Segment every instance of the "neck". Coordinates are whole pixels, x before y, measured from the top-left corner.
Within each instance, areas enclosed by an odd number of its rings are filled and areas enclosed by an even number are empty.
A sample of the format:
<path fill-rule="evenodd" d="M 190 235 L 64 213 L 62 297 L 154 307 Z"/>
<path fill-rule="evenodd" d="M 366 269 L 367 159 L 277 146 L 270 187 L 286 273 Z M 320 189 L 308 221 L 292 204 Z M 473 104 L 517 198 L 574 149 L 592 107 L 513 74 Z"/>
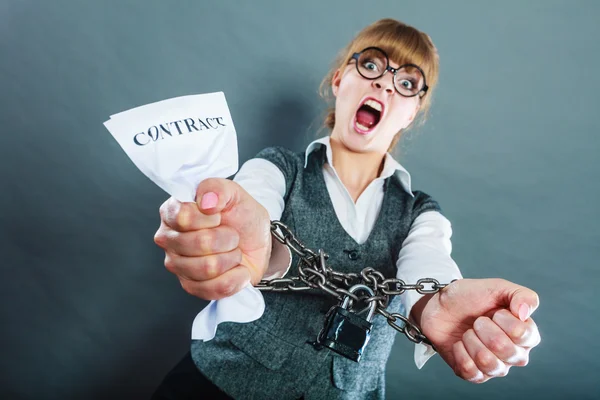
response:
<path fill-rule="evenodd" d="M 355 152 L 349 149 L 336 138 L 330 136 L 330 144 L 332 152 L 332 163 L 340 179 L 355 202 L 371 182 L 379 176 L 383 168 L 384 154 L 374 152 L 362 153 Z"/>

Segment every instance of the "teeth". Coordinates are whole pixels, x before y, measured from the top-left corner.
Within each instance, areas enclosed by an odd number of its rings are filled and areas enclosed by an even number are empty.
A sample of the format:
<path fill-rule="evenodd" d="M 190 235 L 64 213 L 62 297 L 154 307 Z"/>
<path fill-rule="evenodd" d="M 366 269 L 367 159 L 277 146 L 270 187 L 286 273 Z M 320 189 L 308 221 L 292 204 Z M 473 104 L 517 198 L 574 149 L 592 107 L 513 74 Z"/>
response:
<path fill-rule="evenodd" d="M 364 104 L 369 106 L 378 111 L 381 112 L 382 108 L 381 104 L 373 100 L 369 99 Z"/>
<path fill-rule="evenodd" d="M 369 129 L 368 127 L 364 126 L 357 122 L 356 123 L 357 127 L 362 130 L 364 131 L 368 131 Z"/>

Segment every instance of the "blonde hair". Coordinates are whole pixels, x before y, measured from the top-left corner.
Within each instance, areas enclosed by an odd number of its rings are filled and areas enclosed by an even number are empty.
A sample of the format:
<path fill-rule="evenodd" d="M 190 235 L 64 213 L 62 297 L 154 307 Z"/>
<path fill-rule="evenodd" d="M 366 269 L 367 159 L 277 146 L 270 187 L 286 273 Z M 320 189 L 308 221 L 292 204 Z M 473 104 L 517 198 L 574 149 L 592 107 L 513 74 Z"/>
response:
<path fill-rule="evenodd" d="M 339 54 L 330 70 L 321 83 L 319 92 L 324 99 L 329 102 L 335 102 L 331 90 L 332 80 L 336 70 L 343 70 L 349 63 L 353 54 L 371 46 L 379 47 L 387 53 L 390 61 L 400 65 L 410 63 L 418 65 L 424 71 L 426 82 L 429 88 L 425 96 L 421 98 L 419 111 L 416 119 L 421 124 L 425 121 L 427 113 L 430 107 L 433 90 L 438 80 L 439 72 L 439 56 L 437 50 L 429 36 L 413 27 L 393 19 L 382 19 L 368 26 L 358 33 L 354 39 Z M 330 107 L 323 123 L 326 128 L 333 129 L 335 122 L 335 107 Z M 399 131 L 395 136 L 388 151 L 392 150 L 400 139 L 402 131 Z"/>

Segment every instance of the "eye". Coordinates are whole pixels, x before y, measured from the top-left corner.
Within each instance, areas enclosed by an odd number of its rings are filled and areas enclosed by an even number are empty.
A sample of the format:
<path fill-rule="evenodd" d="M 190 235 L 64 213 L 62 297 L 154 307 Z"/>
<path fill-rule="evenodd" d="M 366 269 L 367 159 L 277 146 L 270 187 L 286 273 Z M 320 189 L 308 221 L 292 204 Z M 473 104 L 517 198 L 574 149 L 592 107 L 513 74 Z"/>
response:
<path fill-rule="evenodd" d="M 403 88 L 411 90 L 414 88 L 414 83 L 410 80 L 406 79 L 402 79 L 399 83 Z"/>
<path fill-rule="evenodd" d="M 376 71 L 379 69 L 377 63 L 371 60 L 368 60 L 363 63 L 364 68 L 365 68 L 371 71 Z"/>

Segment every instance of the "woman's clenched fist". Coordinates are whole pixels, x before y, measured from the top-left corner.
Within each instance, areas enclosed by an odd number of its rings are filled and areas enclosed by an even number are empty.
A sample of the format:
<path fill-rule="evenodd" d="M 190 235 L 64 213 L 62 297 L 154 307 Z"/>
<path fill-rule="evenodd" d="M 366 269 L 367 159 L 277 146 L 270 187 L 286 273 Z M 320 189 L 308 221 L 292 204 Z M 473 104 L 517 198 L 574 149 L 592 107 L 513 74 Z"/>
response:
<path fill-rule="evenodd" d="M 266 209 L 255 200 L 237 183 L 227 179 L 212 178 L 201 181 L 196 192 L 196 203 L 182 203 L 173 198 L 168 199 L 160 208 L 161 224 L 154 238 L 156 244 L 165 250 L 165 267 L 178 277 L 182 286 L 188 293 L 206 300 L 215 300 L 230 296 L 239 291 L 248 284 L 258 284 L 266 271 L 271 253 L 270 219 Z"/>

